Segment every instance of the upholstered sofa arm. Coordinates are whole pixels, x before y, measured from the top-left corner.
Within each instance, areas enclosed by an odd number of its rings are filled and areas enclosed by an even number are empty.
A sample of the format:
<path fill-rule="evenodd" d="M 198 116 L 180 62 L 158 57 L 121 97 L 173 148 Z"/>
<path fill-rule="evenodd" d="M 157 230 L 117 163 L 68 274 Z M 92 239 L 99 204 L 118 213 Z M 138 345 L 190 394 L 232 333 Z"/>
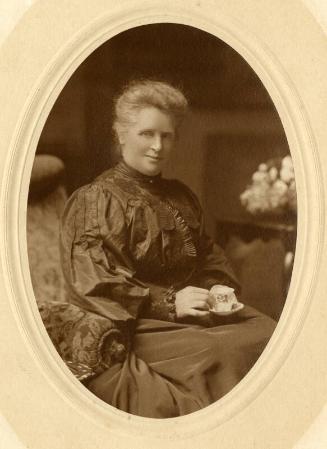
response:
<path fill-rule="evenodd" d="M 39 304 L 39 310 L 44 324 L 51 339 L 59 354 L 65 362 L 73 374 L 81 381 L 88 379 L 101 373 L 115 363 L 125 360 L 127 349 L 127 343 L 126 338 L 111 320 L 84 310 L 74 304 L 52 301 L 48 301 L 43 303 Z"/>
<path fill-rule="evenodd" d="M 29 202 L 38 201 L 54 191 L 59 185 L 64 183 L 65 177 L 65 166 L 62 160 L 53 155 L 45 154 L 39 154 L 35 157 L 31 175 L 31 180 L 29 190 Z"/>

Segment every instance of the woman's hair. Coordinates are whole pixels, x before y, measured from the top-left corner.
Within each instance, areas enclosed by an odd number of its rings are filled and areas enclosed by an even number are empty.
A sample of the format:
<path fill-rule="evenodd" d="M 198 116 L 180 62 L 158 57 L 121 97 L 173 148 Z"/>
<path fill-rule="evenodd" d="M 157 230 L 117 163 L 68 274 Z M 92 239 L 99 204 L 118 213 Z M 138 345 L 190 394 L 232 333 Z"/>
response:
<path fill-rule="evenodd" d="M 173 117 L 174 123 L 177 128 L 187 111 L 188 103 L 184 95 L 180 90 L 165 82 L 149 80 L 148 79 L 130 82 L 116 99 L 114 105 L 114 116 L 113 129 L 117 135 L 118 131 L 125 129 L 133 122 L 136 112 L 146 107 L 155 107 Z"/>

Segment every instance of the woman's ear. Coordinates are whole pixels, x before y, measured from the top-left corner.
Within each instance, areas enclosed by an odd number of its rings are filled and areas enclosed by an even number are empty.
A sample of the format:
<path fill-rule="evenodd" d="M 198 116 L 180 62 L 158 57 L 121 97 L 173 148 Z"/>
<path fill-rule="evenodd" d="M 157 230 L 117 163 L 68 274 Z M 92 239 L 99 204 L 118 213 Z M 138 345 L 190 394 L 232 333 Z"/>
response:
<path fill-rule="evenodd" d="M 116 132 L 118 141 L 120 145 L 123 145 L 125 142 L 125 133 L 123 129 L 120 126 L 116 128 Z"/>

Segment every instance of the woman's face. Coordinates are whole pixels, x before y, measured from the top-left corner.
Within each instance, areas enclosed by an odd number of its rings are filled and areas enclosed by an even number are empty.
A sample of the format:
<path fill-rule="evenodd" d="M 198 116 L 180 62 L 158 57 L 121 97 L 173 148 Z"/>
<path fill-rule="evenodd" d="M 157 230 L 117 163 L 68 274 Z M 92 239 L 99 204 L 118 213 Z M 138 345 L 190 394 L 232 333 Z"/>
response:
<path fill-rule="evenodd" d="M 122 151 L 122 156 L 126 164 L 145 175 L 153 176 L 160 173 L 165 162 L 168 158 L 173 147 L 176 139 L 175 129 L 172 117 L 155 107 L 145 107 L 135 113 L 134 121 L 125 129 L 119 133 L 119 139 Z"/>

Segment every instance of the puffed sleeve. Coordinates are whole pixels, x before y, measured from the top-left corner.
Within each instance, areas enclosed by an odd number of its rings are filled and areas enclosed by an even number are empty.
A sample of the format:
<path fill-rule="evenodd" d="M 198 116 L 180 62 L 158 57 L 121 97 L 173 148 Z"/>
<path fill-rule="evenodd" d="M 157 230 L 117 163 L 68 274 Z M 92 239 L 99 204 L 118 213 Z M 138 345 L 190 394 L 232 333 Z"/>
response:
<path fill-rule="evenodd" d="M 142 305 L 149 299 L 149 288 L 134 278 L 133 264 L 129 255 L 127 246 L 128 238 L 123 207 L 118 198 L 109 191 L 103 189 L 101 185 L 94 184 L 82 188 L 72 195 L 68 202 L 63 215 L 61 231 L 61 256 L 63 271 L 66 281 L 70 301 L 84 309 L 116 322 L 126 323 L 136 318 Z"/>

